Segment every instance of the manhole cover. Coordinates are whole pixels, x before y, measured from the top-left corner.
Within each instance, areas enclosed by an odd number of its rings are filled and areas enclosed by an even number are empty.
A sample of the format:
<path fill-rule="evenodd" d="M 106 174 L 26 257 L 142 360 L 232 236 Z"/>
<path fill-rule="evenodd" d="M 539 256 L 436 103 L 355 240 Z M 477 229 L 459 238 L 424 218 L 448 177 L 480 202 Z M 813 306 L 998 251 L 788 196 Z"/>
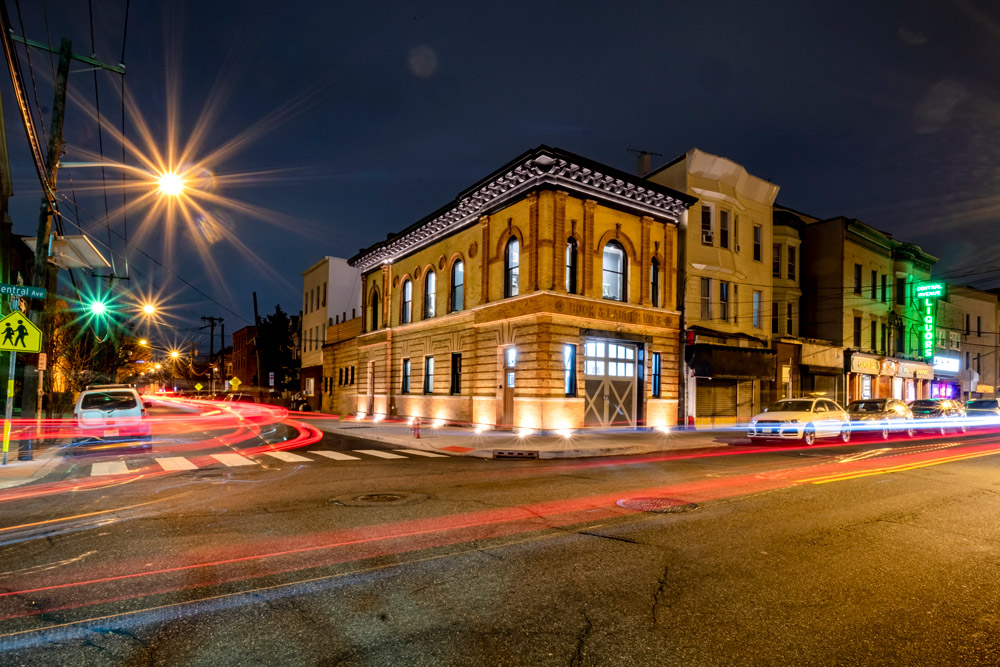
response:
<path fill-rule="evenodd" d="M 364 507 L 410 504 L 424 500 L 429 496 L 421 494 L 402 492 L 374 492 L 362 494 L 348 494 L 332 498 L 327 503 L 332 505 Z"/>
<path fill-rule="evenodd" d="M 617 501 L 617 505 L 624 508 L 640 511 L 659 513 L 678 513 L 685 512 L 697 509 L 698 505 L 681 500 L 666 498 L 625 498 Z"/>

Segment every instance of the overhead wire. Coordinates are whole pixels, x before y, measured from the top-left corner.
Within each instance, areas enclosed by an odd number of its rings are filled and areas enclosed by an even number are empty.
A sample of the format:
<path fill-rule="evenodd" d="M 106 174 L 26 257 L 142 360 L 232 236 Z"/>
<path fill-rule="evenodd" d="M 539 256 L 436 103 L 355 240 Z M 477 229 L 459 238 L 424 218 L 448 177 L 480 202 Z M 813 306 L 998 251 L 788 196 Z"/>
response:
<path fill-rule="evenodd" d="M 102 190 L 105 209 L 105 224 L 108 234 L 108 241 L 109 249 L 112 245 L 112 239 L 110 221 L 110 210 L 108 199 L 105 168 L 104 166 L 103 137 L 100 106 L 99 101 L 98 68 L 94 68 L 93 73 L 95 100 L 95 109 L 97 121 L 97 129 L 100 160 L 101 166 Z M 96 59 L 96 44 L 94 35 L 93 4 L 92 0 L 88 0 L 92 57 Z M 112 278 L 118 277 L 114 259 L 113 251 L 111 255 L 112 271 Z"/>
<path fill-rule="evenodd" d="M 123 75 L 120 79 L 121 107 L 121 133 L 122 165 L 126 165 L 126 84 L 125 79 Z M 128 246 L 127 196 L 126 179 L 126 170 L 123 169 L 121 173 L 123 187 L 122 192 L 123 205 L 122 209 L 123 233 L 127 250 Z M 125 54 L 130 4 L 130 0 L 126 0 L 121 54 L 119 64 L 124 70 L 125 62 Z M 126 279 L 130 273 L 129 258 L 127 251 L 124 258 L 125 266 Z"/>

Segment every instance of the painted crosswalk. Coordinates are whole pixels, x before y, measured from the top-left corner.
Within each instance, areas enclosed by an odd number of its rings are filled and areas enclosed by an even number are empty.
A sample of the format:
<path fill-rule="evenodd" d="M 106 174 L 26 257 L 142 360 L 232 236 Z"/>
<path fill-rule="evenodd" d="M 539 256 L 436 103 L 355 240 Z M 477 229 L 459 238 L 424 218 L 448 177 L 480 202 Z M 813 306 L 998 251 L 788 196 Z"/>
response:
<path fill-rule="evenodd" d="M 220 464 L 227 467 L 236 467 L 259 466 L 269 457 L 283 462 L 304 464 L 327 460 L 342 462 L 353 461 L 362 461 L 370 457 L 395 461 L 411 459 L 416 457 L 437 458 L 451 458 L 447 455 L 423 450 L 401 449 L 391 451 L 370 449 L 347 452 L 328 450 L 311 450 L 300 453 L 277 450 L 246 456 L 232 452 L 228 453 L 212 454 L 206 457 L 191 457 L 177 456 L 153 457 L 156 467 L 165 472 L 172 472 L 196 470 Z M 123 460 L 95 462 L 91 465 L 90 476 L 100 476 L 121 475 L 135 472 L 140 469 L 147 470 L 142 459 L 135 459 L 128 462 Z"/>

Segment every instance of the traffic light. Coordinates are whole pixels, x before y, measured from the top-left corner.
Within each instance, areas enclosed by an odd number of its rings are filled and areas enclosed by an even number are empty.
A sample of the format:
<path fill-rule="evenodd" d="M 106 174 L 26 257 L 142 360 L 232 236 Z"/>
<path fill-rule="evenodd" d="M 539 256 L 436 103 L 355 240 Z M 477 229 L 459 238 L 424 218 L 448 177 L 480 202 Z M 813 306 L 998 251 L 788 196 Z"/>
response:
<path fill-rule="evenodd" d="M 102 317 L 108 314 L 108 306 L 104 301 L 95 298 L 89 301 L 86 305 L 86 307 L 92 317 Z"/>

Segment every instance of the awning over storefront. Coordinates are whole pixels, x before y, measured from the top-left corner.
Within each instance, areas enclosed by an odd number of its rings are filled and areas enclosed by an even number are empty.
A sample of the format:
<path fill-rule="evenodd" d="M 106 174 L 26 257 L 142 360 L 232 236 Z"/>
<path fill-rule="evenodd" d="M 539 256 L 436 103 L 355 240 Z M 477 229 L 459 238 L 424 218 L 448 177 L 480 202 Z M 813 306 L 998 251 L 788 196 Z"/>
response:
<path fill-rule="evenodd" d="M 687 345 L 686 352 L 686 361 L 693 370 L 695 376 L 719 379 L 774 379 L 775 352 L 766 349 L 745 348 L 704 344 Z"/>
<path fill-rule="evenodd" d="M 839 376 L 844 374 L 844 370 L 843 367 L 837 366 L 826 366 L 811 364 L 800 364 L 801 372 L 816 375 L 824 375 Z"/>

